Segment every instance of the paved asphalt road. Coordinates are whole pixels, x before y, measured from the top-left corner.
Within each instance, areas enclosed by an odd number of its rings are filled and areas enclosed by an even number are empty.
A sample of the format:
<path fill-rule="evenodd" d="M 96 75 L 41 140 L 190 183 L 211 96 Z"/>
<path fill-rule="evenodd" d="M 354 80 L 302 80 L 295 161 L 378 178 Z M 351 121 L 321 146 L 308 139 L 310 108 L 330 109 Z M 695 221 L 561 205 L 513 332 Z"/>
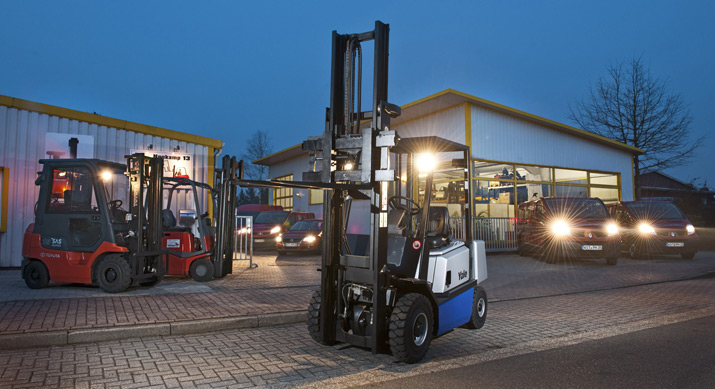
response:
<path fill-rule="evenodd" d="M 460 387 L 502 388 L 713 388 L 715 384 L 715 315 L 697 319 L 545 351 L 527 354 L 444 371 L 380 383 L 381 388 L 413 388 Z"/>

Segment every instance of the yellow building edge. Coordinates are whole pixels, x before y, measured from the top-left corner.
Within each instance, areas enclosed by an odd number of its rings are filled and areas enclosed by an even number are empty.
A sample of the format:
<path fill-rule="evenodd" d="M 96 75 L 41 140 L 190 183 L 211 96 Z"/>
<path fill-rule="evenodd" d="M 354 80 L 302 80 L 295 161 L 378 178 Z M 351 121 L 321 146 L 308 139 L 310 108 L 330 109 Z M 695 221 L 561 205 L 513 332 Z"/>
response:
<path fill-rule="evenodd" d="M 0 104 L 12 108 L 21 109 L 64 118 L 91 123 L 99 125 L 141 133 L 149 135 L 172 139 L 205 146 L 212 148 L 222 148 L 224 143 L 220 140 L 157 127 L 89 113 L 74 110 L 7 96 L 0 95 Z"/>

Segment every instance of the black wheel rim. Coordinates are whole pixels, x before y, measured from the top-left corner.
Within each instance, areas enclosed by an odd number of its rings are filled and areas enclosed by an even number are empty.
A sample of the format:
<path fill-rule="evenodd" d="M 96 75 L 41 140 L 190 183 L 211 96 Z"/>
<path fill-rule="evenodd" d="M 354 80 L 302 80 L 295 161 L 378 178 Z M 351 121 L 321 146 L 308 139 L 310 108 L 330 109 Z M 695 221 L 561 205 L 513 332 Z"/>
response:
<path fill-rule="evenodd" d="M 117 269 L 111 268 L 105 272 L 105 280 L 111 283 L 116 281 L 118 276 L 116 270 Z"/>
<path fill-rule="evenodd" d="M 198 265 L 196 268 L 196 272 L 197 276 L 201 277 L 205 276 L 208 272 L 208 270 L 206 266 L 204 265 Z"/>

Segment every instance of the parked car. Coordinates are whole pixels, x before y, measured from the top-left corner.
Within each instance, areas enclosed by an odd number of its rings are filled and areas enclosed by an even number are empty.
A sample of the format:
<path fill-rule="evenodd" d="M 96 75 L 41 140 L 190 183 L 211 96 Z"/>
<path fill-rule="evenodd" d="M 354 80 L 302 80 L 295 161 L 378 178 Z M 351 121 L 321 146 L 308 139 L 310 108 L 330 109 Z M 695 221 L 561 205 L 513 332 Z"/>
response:
<path fill-rule="evenodd" d="M 697 251 L 696 242 L 698 238 L 695 229 L 688 219 L 677 206 L 667 201 L 628 201 L 609 205 L 609 211 L 619 225 L 623 244 L 622 249 L 627 252 L 631 258 L 640 258 L 652 254 L 680 254 L 683 259 L 692 259 Z"/>
<path fill-rule="evenodd" d="M 281 234 L 299 221 L 307 219 L 315 219 L 314 213 L 305 212 L 283 211 L 267 211 L 259 213 L 254 219 L 253 232 L 253 248 L 275 248 L 276 238 Z"/>
<path fill-rule="evenodd" d="M 519 204 L 518 227 L 518 246 L 520 255 L 525 255 L 530 252 L 536 252 L 548 262 L 553 262 L 560 257 L 573 258 L 577 257 L 596 258 L 604 257 L 608 265 L 616 265 L 620 251 L 620 238 L 617 225 L 610 216 L 604 204 L 600 199 L 592 198 L 547 197 Z"/>
<path fill-rule="evenodd" d="M 321 249 L 322 225 L 322 220 L 309 219 L 299 221 L 283 233 L 276 238 L 276 248 L 279 254 L 285 254 L 288 252 L 306 252 L 319 253 Z"/>

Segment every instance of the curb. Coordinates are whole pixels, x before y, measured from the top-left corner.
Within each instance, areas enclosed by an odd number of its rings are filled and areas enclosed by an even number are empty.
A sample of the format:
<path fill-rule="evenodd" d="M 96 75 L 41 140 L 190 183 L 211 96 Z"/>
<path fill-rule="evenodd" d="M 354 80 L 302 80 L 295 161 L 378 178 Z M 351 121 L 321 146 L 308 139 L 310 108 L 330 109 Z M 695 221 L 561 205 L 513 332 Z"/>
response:
<path fill-rule="evenodd" d="M 277 313 L 210 319 L 205 319 L 167 323 L 104 327 L 87 329 L 35 332 L 16 334 L 0 335 L 0 350 L 9 350 L 39 347 L 69 345 L 136 338 L 160 336 L 183 335 L 228 330 L 251 328 L 266 327 L 304 322 L 306 318 L 306 311 L 293 311 Z"/>

